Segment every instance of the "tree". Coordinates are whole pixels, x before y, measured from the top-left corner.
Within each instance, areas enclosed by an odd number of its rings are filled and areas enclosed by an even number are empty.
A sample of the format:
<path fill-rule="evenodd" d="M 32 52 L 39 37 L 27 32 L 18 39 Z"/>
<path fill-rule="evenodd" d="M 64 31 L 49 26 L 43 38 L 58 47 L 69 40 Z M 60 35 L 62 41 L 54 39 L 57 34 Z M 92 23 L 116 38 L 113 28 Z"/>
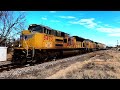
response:
<path fill-rule="evenodd" d="M 5 40 L 12 38 L 10 39 L 16 38 L 25 27 L 25 21 L 26 21 L 25 17 L 25 13 L 24 12 L 12 11 L 0 11 L 0 45 L 2 45 L 7 41 Z"/>

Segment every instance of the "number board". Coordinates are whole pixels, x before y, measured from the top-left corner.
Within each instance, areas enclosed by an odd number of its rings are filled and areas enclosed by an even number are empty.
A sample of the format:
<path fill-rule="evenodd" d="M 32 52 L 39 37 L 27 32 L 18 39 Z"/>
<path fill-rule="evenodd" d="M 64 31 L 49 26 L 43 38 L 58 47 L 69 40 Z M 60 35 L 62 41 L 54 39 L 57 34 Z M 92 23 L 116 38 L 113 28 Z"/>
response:
<path fill-rule="evenodd" d="M 44 37 L 44 41 L 45 40 L 53 41 L 53 36 L 51 36 L 45 35 Z"/>

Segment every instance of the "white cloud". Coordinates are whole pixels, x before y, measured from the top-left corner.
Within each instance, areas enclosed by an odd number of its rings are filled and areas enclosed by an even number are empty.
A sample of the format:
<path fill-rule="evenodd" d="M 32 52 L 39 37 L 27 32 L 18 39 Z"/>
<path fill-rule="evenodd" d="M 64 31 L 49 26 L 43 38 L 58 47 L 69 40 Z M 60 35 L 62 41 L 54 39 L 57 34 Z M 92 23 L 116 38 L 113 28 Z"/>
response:
<path fill-rule="evenodd" d="M 68 23 L 75 24 L 79 24 L 79 21 L 71 21 Z"/>
<path fill-rule="evenodd" d="M 112 36 L 120 37 L 120 33 L 111 33 L 107 35 Z"/>
<path fill-rule="evenodd" d="M 112 28 L 100 27 L 101 28 L 97 28 L 95 29 L 102 32 L 113 33 L 120 33 L 120 28 Z"/>
<path fill-rule="evenodd" d="M 113 28 L 108 24 L 101 25 L 99 24 L 98 23 L 103 23 L 99 21 L 100 22 L 96 23 L 96 22 L 93 21 L 96 19 L 92 18 L 88 18 L 90 19 L 81 19 L 78 21 L 72 21 L 68 23 L 75 24 L 79 24 L 84 26 L 88 28 L 93 28 L 98 31 L 106 33 L 110 36 L 120 36 L 120 28 Z"/>
<path fill-rule="evenodd" d="M 40 18 L 43 20 L 47 20 L 47 18 L 45 17 Z"/>
<path fill-rule="evenodd" d="M 120 35 L 120 28 L 112 28 L 100 27 L 101 28 L 96 28 L 97 31 L 98 29 L 98 31 L 107 33 L 109 36 L 114 36 L 119 37 Z"/>
<path fill-rule="evenodd" d="M 57 20 L 56 20 L 52 20 L 49 22 L 61 22 Z"/>
<path fill-rule="evenodd" d="M 60 18 L 71 19 L 75 18 L 77 17 L 71 16 L 59 16 Z"/>
<path fill-rule="evenodd" d="M 82 19 L 80 20 L 80 24 L 85 26 L 89 28 L 93 28 L 98 24 L 92 21 L 96 19 L 92 18 L 89 18 L 91 19 Z"/>
<path fill-rule="evenodd" d="M 75 24 L 79 24 L 84 26 L 88 28 L 93 28 L 98 24 L 92 21 L 96 20 L 94 18 L 91 18 L 87 19 L 81 19 L 78 21 L 74 21 L 69 23 Z"/>
<path fill-rule="evenodd" d="M 48 11 L 51 13 L 56 13 L 56 11 Z"/>
<path fill-rule="evenodd" d="M 94 22 L 95 19 L 93 18 L 89 18 L 87 19 L 82 19 L 75 21 L 70 21 L 69 23 L 73 24 L 77 24 L 82 25 L 88 28 L 93 28 L 98 31 L 103 32 L 109 35 L 109 36 L 113 36 L 120 37 L 120 28 L 114 28 L 108 24 L 105 24 L 101 25 L 102 22 L 98 21 L 99 22 Z"/>

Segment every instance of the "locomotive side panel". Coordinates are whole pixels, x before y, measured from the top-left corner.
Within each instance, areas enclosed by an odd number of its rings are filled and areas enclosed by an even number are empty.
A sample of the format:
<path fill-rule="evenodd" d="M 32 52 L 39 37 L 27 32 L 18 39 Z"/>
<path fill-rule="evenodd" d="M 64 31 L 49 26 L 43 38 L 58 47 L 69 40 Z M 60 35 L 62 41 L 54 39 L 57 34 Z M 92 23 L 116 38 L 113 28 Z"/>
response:
<path fill-rule="evenodd" d="M 53 48 L 58 49 L 62 48 L 60 49 L 64 48 L 64 43 L 63 45 L 64 41 L 63 37 L 54 36 L 55 40 L 53 41 L 54 43 L 54 47 Z"/>
<path fill-rule="evenodd" d="M 36 49 L 40 49 L 44 47 L 43 44 L 43 36 L 45 36 L 41 33 L 36 33 L 35 36 L 36 37 L 32 39 L 34 40 L 30 41 L 35 43 L 34 44 L 33 47 Z"/>

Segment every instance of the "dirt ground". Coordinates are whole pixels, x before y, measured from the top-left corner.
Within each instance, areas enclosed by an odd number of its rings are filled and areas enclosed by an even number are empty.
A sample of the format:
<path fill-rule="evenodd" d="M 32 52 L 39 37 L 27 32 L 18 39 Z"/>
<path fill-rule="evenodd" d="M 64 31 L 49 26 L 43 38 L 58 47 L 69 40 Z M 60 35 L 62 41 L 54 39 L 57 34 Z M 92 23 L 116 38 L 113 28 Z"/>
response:
<path fill-rule="evenodd" d="M 48 62 L 49 63 L 44 63 L 40 65 L 33 66 L 27 67 L 23 69 L 12 70 L 8 72 L 11 75 L 7 75 L 6 72 L 3 74 L 1 72 L 0 77 L 4 77 L 8 79 L 8 78 L 21 79 L 120 79 L 120 51 L 112 50 L 104 50 L 102 51 L 98 51 L 90 53 L 83 55 L 76 56 L 60 60 L 56 61 Z M 16 75 L 16 76 L 12 74 L 15 73 Z M 19 70 L 19 74 L 18 72 Z M 23 71 L 25 72 L 22 72 Z"/>

